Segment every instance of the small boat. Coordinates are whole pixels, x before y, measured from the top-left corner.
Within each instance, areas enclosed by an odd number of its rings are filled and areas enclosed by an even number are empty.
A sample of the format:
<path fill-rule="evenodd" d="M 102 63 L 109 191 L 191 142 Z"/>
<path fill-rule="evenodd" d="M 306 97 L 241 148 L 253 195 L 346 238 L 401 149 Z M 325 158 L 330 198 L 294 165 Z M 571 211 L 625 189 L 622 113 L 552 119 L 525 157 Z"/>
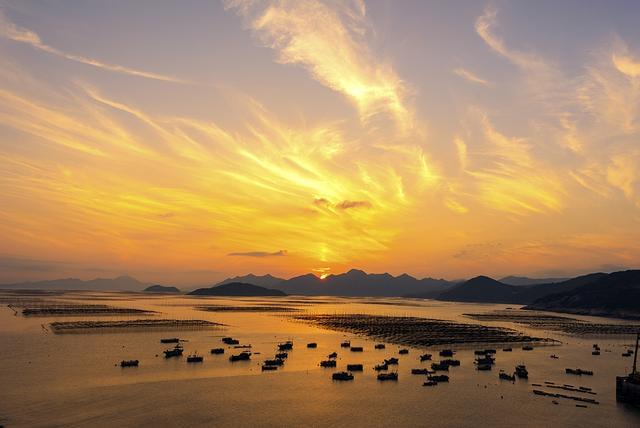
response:
<path fill-rule="evenodd" d="M 279 359 L 284 359 L 288 358 L 288 353 L 284 352 L 279 353 L 275 354 L 275 357 Z"/>
<path fill-rule="evenodd" d="M 559 359 L 559 357 L 557 355 L 553 354 L 549 357 L 552 359 Z"/>
<path fill-rule="evenodd" d="M 346 348 L 350 347 L 351 345 L 350 341 L 345 341 L 340 344 L 341 347 Z"/>
<path fill-rule="evenodd" d="M 363 347 L 352 347 L 350 348 L 351 352 L 363 352 Z"/>
<path fill-rule="evenodd" d="M 187 356 L 187 363 L 199 363 L 203 362 L 203 356 L 198 355 L 194 353 Z"/>
<path fill-rule="evenodd" d="M 399 361 L 397 358 L 393 357 L 384 360 L 385 364 L 390 365 L 397 365 Z"/>
<path fill-rule="evenodd" d="M 444 364 L 450 366 L 460 366 L 461 364 L 462 363 L 458 360 L 454 359 L 446 359 L 440 361 L 440 364 Z"/>
<path fill-rule="evenodd" d="M 280 359 L 275 359 L 271 360 L 265 360 L 263 364 L 266 366 L 283 366 L 284 364 L 284 360 Z"/>
<path fill-rule="evenodd" d="M 261 368 L 262 371 L 274 371 L 278 369 L 278 366 L 276 366 L 262 365 Z"/>
<path fill-rule="evenodd" d="M 384 363 L 385 364 L 380 364 L 375 366 L 374 369 L 376 371 L 381 371 L 388 370 L 388 364 Z"/>
<path fill-rule="evenodd" d="M 224 348 L 214 348 L 210 350 L 211 354 L 224 354 L 225 351 Z"/>
<path fill-rule="evenodd" d="M 287 341 L 287 342 L 279 344 L 278 343 L 278 348 L 280 351 L 291 350 L 293 349 L 293 342 L 291 341 Z"/>
<path fill-rule="evenodd" d="M 426 375 L 430 374 L 430 371 L 428 369 L 424 368 L 415 368 L 411 370 L 411 374 L 418 375 Z"/>
<path fill-rule="evenodd" d="M 592 353 L 592 355 L 597 356 L 601 355 L 600 354 L 600 351 L 598 350 L 593 350 Z"/>
<path fill-rule="evenodd" d="M 623 353 L 622 352 L 622 357 L 629 357 L 633 354 L 628 351 L 627 351 Z"/>
<path fill-rule="evenodd" d="M 436 386 L 437 384 L 437 382 L 432 380 L 428 380 L 423 383 L 423 386 Z"/>
<path fill-rule="evenodd" d="M 350 371 L 363 371 L 363 364 L 348 364 L 347 366 L 347 370 Z"/>
<path fill-rule="evenodd" d="M 488 364 L 492 365 L 495 364 L 495 359 L 491 357 L 482 357 L 484 358 L 479 358 L 474 361 L 478 364 Z"/>
<path fill-rule="evenodd" d="M 451 357 L 453 356 L 455 352 L 453 350 L 449 349 L 444 349 L 439 352 L 439 355 L 443 357 Z"/>
<path fill-rule="evenodd" d="M 522 350 L 526 351 L 530 351 L 534 349 L 533 347 L 529 345 L 524 345 L 526 346 L 522 346 Z"/>
<path fill-rule="evenodd" d="M 501 349 L 504 351 L 502 352 L 512 352 L 512 348 L 510 347 L 505 348 Z"/>
<path fill-rule="evenodd" d="M 432 354 L 428 354 L 422 354 L 420 357 L 420 361 L 427 361 L 432 359 Z"/>
<path fill-rule="evenodd" d="M 440 363 L 432 363 L 431 366 L 432 369 L 436 371 L 449 371 L 449 365 Z"/>
<path fill-rule="evenodd" d="M 513 382 L 515 381 L 515 377 L 514 375 L 510 375 L 504 372 L 500 372 L 499 375 L 499 379 L 504 380 L 512 381 Z"/>
<path fill-rule="evenodd" d="M 380 373 L 377 375 L 377 379 L 381 381 L 385 381 L 390 380 L 397 381 L 398 379 L 398 374 L 394 372 L 390 373 Z"/>
<path fill-rule="evenodd" d="M 593 375 L 593 371 L 581 369 L 579 368 L 574 369 L 570 368 L 566 368 L 565 370 L 567 374 L 582 375 L 588 375 L 592 376 Z"/>
<path fill-rule="evenodd" d="M 337 354 L 338 353 L 334 352 L 330 354 L 329 354 L 327 358 L 332 359 L 333 359 L 337 358 Z"/>
<path fill-rule="evenodd" d="M 449 376 L 445 375 L 433 375 L 427 377 L 428 380 L 438 382 L 449 382 Z"/>
<path fill-rule="evenodd" d="M 326 367 L 324 368 L 332 367 L 336 367 L 336 361 L 334 360 L 324 360 L 319 363 L 320 367 Z"/>
<path fill-rule="evenodd" d="M 525 365 L 521 364 L 523 365 L 516 365 L 515 370 L 515 374 L 518 378 L 527 379 L 528 379 L 528 372 Z"/>
<path fill-rule="evenodd" d="M 120 367 L 138 367 L 139 365 L 139 360 L 122 360 L 120 363 Z"/>
<path fill-rule="evenodd" d="M 346 381 L 353 380 L 354 378 L 353 374 L 346 372 L 338 372 L 332 374 L 332 378 L 333 380 Z"/>
<path fill-rule="evenodd" d="M 222 342 L 228 345 L 237 345 L 239 344 L 239 340 L 234 339 L 231 337 L 225 337 L 221 339 Z"/>
<path fill-rule="evenodd" d="M 400 355 L 405 355 L 409 353 L 409 350 L 407 349 L 400 349 L 399 352 Z"/>
<path fill-rule="evenodd" d="M 311 348 L 313 349 L 317 348 L 317 343 L 314 342 L 306 344 L 307 348 Z"/>
<path fill-rule="evenodd" d="M 182 356 L 183 352 L 183 347 L 179 344 L 177 344 L 173 349 L 169 349 L 164 351 L 165 358 L 177 357 Z"/>
<path fill-rule="evenodd" d="M 160 343 L 166 344 L 173 343 L 179 343 L 180 339 L 178 338 L 164 338 L 160 340 Z"/>
<path fill-rule="evenodd" d="M 250 360 L 251 354 L 250 352 L 240 352 L 242 353 L 236 355 L 232 355 L 229 357 L 229 361 L 233 362 L 242 361 L 246 361 Z"/>
<path fill-rule="evenodd" d="M 376 349 L 384 349 L 386 348 L 385 344 L 377 344 L 373 347 Z"/>
<path fill-rule="evenodd" d="M 477 364 L 476 366 L 476 370 L 483 371 L 487 371 L 492 369 L 492 365 L 490 364 Z"/>

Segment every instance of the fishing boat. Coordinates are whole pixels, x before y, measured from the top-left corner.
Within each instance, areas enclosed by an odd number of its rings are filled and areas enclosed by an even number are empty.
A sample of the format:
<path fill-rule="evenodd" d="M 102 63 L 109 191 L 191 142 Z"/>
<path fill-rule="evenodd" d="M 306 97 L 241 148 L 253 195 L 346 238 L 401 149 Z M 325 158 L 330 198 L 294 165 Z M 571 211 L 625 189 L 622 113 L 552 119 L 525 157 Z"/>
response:
<path fill-rule="evenodd" d="M 228 345 L 237 345 L 239 344 L 239 340 L 234 339 L 231 337 L 225 337 L 221 339 L 222 342 Z"/>
<path fill-rule="evenodd" d="M 232 362 L 242 361 L 246 361 L 250 360 L 251 354 L 250 352 L 245 352 L 240 352 L 242 353 L 235 355 L 231 355 L 229 359 Z"/>
<path fill-rule="evenodd" d="M 510 347 L 505 348 L 501 349 L 504 351 L 502 352 L 512 352 L 512 348 Z"/>
<path fill-rule="evenodd" d="M 275 354 L 277 355 L 274 356 L 279 359 L 284 359 L 288 358 L 288 353 L 284 352 L 283 352 Z"/>
<path fill-rule="evenodd" d="M 345 341 L 340 344 L 341 347 L 346 348 L 350 347 L 351 345 L 350 341 Z"/>
<path fill-rule="evenodd" d="M 374 370 L 377 371 L 381 371 L 388 370 L 388 364 L 386 363 L 382 364 L 381 364 L 374 366 Z"/>
<path fill-rule="evenodd" d="M 280 366 L 284 365 L 284 361 L 280 359 L 275 359 L 271 360 L 265 360 L 263 364 L 266 366 Z"/>
<path fill-rule="evenodd" d="M 332 379 L 335 380 L 342 381 L 346 381 L 353 380 L 354 378 L 353 374 L 346 372 L 338 372 L 332 374 Z"/>
<path fill-rule="evenodd" d="M 224 348 L 214 348 L 210 350 L 211 354 L 224 354 Z"/>
<path fill-rule="evenodd" d="M 461 364 L 462 363 L 458 360 L 454 359 L 445 359 L 440 361 L 440 364 L 443 364 L 449 366 L 460 366 Z"/>
<path fill-rule="evenodd" d="M 281 351 L 292 350 L 293 348 L 293 343 L 292 341 L 288 341 L 278 345 L 278 349 Z"/>
<path fill-rule="evenodd" d="M 432 354 L 428 354 L 422 354 L 420 357 L 420 361 L 427 361 L 432 359 Z"/>
<path fill-rule="evenodd" d="M 499 374 L 499 379 L 504 380 L 512 381 L 513 382 L 515 381 L 515 377 L 514 375 L 510 375 L 502 371 Z"/>
<path fill-rule="evenodd" d="M 593 371 L 581 369 L 579 368 L 574 369 L 570 368 L 566 368 L 565 370 L 567 374 L 572 374 L 581 376 L 582 375 L 587 375 L 591 376 L 593 375 Z"/>
<path fill-rule="evenodd" d="M 636 338 L 636 342 L 634 356 L 634 360 L 632 370 L 627 376 L 620 376 L 616 377 L 616 398 L 618 402 L 640 405 L 640 372 L 637 371 L 637 362 L 638 344 L 640 337 L 639 333 Z"/>
<path fill-rule="evenodd" d="M 312 349 L 317 348 L 317 343 L 313 342 L 307 344 L 307 348 L 311 348 Z"/>
<path fill-rule="evenodd" d="M 335 360 L 324 360 L 319 363 L 320 367 L 326 367 L 324 368 L 332 367 L 336 367 L 336 365 L 337 365 Z"/>
<path fill-rule="evenodd" d="M 376 349 L 384 349 L 386 348 L 385 344 L 377 344 L 373 347 Z"/>
<path fill-rule="evenodd" d="M 552 359 L 559 359 L 559 357 L 557 355 L 553 354 L 549 357 Z"/>
<path fill-rule="evenodd" d="M 397 365 L 399 361 L 397 358 L 393 357 L 384 360 L 386 365 Z"/>
<path fill-rule="evenodd" d="M 526 346 L 522 346 L 522 350 L 526 351 L 530 351 L 534 349 L 533 347 L 529 345 L 524 345 Z"/>
<path fill-rule="evenodd" d="M 430 374 L 430 371 L 428 369 L 424 368 L 415 368 L 411 370 L 411 374 L 418 375 L 426 375 Z"/>
<path fill-rule="evenodd" d="M 515 374 L 518 378 L 527 379 L 528 379 L 528 372 L 525 365 L 523 364 L 519 365 L 518 364 L 515 368 Z"/>
<path fill-rule="evenodd" d="M 449 382 L 449 376 L 445 375 L 433 375 L 427 377 L 428 380 L 438 382 Z"/>
<path fill-rule="evenodd" d="M 449 371 L 449 365 L 440 363 L 432 363 L 431 366 L 432 369 L 436 371 Z"/>
<path fill-rule="evenodd" d="M 363 352 L 363 347 L 352 347 L 350 348 L 351 352 Z"/>
<path fill-rule="evenodd" d="M 165 358 L 169 358 L 182 356 L 183 352 L 183 347 L 179 344 L 177 344 L 173 349 L 169 349 L 164 351 Z"/>
<path fill-rule="evenodd" d="M 453 356 L 455 352 L 453 350 L 449 349 L 444 349 L 439 352 L 439 355 L 443 357 L 451 357 Z"/>
<path fill-rule="evenodd" d="M 601 355 L 600 354 L 600 351 L 598 350 L 593 350 L 592 353 L 592 355 L 597 356 Z"/>
<path fill-rule="evenodd" d="M 385 381 L 390 380 L 397 381 L 398 379 L 398 374 L 395 372 L 391 372 L 393 373 L 381 373 L 377 375 L 377 379 L 381 381 Z"/>
<path fill-rule="evenodd" d="M 159 341 L 164 344 L 175 343 L 179 343 L 180 339 L 178 338 L 164 338 Z"/>
<path fill-rule="evenodd" d="M 492 364 L 477 364 L 476 366 L 476 370 L 481 371 L 488 371 L 492 369 Z"/>
<path fill-rule="evenodd" d="M 276 366 L 262 365 L 261 368 L 262 371 L 274 371 L 278 369 L 278 366 Z"/>
<path fill-rule="evenodd" d="M 198 355 L 195 353 L 187 356 L 187 363 L 199 363 L 203 362 L 203 356 Z"/>
<path fill-rule="evenodd" d="M 409 350 L 407 349 L 400 349 L 399 352 L 400 355 L 405 355 L 409 353 Z"/>
<path fill-rule="evenodd" d="M 138 367 L 139 365 L 139 360 L 123 360 L 120 362 L 120 366 L 123 367 Z"/>

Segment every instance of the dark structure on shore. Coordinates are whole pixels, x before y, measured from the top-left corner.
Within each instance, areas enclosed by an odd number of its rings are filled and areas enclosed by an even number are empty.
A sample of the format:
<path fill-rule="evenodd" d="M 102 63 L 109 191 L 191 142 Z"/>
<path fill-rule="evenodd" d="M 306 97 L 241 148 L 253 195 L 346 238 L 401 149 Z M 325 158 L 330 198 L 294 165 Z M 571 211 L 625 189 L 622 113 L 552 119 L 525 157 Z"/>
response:
<path fill-rule="evenodd" d="M 620 376 L 616 377 L 616 401 L 633 404 L 640 405 L 640 374 L 637 370 L 638 341 L 640 340 L 640 333 L 638 333 L 636 337 L 636 342 L 634 356 L 634 364 L 631 373 L 626 376 Z"/>

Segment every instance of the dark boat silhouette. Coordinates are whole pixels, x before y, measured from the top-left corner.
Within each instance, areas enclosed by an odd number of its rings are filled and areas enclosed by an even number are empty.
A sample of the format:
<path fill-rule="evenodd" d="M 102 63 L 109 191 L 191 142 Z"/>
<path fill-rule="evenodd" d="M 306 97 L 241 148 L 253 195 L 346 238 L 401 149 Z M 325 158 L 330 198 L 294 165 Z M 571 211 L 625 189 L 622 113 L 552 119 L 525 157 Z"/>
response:
<path fill-rule="evenodd" d="M 634 356 L 634 360 L 632 370 L 627 376 L 620 376 L 616 377 L 616 401 L 626 403 L 637 405 L 640 405 L 640 374 L 637 370 L 637 365 L 638 343 L 640 339 L 640 334 L 638 334 L 636 338 L 635 352 L 633 352 Z"/>
<path fill-rule="evenodd" d="M 449 382 L 449 376 L 445 375 L 433 375 L 427 377 L 428 380 L 438 382 Z"/>
<path fill-rule="evenodd" d="M 177 344 L 173 349 L 169 349 L 164 351 L 165 358 L 169 358 L 182 356 L 183 352 L 183 347 L 179 344 Z"/>
<path fill-rule="evenodd" d="M 440 363 L 432 363 L 431 366 L 432 369 L 436 371 L 449 371 L 449 365 Z"/>
<path fill-rule="evenodd" d="M 159 341 L 164 344 L 175 343 L 179 343 L 180 339 L 178 338 L 164 338 Z"/>
<path fill-rule="evenodd" d="M 389 381 L 387 380 L 397 381 L 398 379 L 398 374 L 395 372 L 391 372 L 393 373 L 380 373 L 377 375 L 377 379 L 381 381 Z"/>
<path fill-rule="evenodd" d="M 593 371 L 581 369 L 579 368 L 574 369 L 570 368 L 566 368 L 565 371 L 568 374 L 572 374 L 581 376 L 582 375 L 587 375 L 591 376 L 593 375 Z"/>
<path fill-rule="evenodd" d="M 324 367 L 327 368 L 332 367 L 336 367 L 337 364 L 335 360 L 324 360 L 319 363 L 320 367 Z"/>
<path fill-rule="evenodd" d="M 506 380 L 514 382 L 515 380 L 515 375 L 509 375 L 509 374 L 502 371 L 499 374 L 499 379 L 504 380 Z"/>
<path fill-rule="evenodd" d="M 353 380 L 354 378 L 353 374 L 346 372 L 338 372 L 332 374 L 332 378 L 333 380 L 346 381 Z"/>
<path fill-rule="evenodd" d="M 195 353 L 187 356 L 187 363 L 199 363 L 203 362 L 203 356 L 201 356 L 196 353 Z"/>
<path fill-rule="evenodd" d="M 384 349 L 386 348 L 385 344 L 377 344 L 373 347 L 376 349 Z"/>
<path fill-rule="evenodd" d="M 279 344 L 278 347 L 279 350 L 282 351 L 292 350 L 293 348 L 293 342 L 291 341 L 287 341 L 287 342 Z"/>
<path fill-rule="evenodd" d="M 452 357 L 454 354 L 456 352 L 450 349 L 444 349 L 439 352 L 439 355 L 443 357 Z"/>
<path fill-rule="evenodd" d="M 211 354 L 224 354 L 225 351 L 224 348 L 214 348 L 210 350 Z"/>
<path fill-rule="evenodd" d="M 420 361 L 427 361 L 432 359 L 432 354 L 428 354 L 422 354 L 420 357 Z"/>
<path fill-rule="evenodd" d="M 278 366 L 276 366 L 262 365 L 261 368 L 262 371 L 274 371 L 278 369 Z"/>
<path fill-rule="evenodd" d="M 246 361 L 250 360 L 251 354 L 250 352 L 242 352 L 239 354 L 230 356 L 229 359 L 231 362 L 242 361 Z"/>
<path fill-rule="evenodd" d="M 428 369 L 424 368 L 415 368 L 411 370 L 411 374 L 418 375 L 428 375 L 431 373 Z"/>
<path fill-rule="evenodd" d="M 345 341 L 340 344 L 340 346 L 346 348 L 351 346 L 351 345 L 350 341 Z"/>
<path fill-rule="evenodd" d="M 337 358 L 337 354 L 338 353 L 334 352 L 330 354 L 329 354 L 327 358 L 332 359 L 333 359 Z"/>
<path fill-rule="evenodd" d="M 379 371 L 389 370 L 388 369 L 388 364 L 384 363 L 385 364 L 381 364 L 374 366 L 374 370 Z"/>
<path fill-rule="evenodd" d="M 351 352 L 363 352 L 363 347 L 352 347 L 350 348 Z"/>
<path fill-rule="evenodd" d="M 281 359 L 287 359 L 288 357 L 288 353 L 284 352 L 280 352 L 275 355 L 276 358 Z"/>
<path fill-rule="evenodd" d="M 313 342 L 307 344 L 307 348 L 313 348 L 311 349 L 317 348 L 317 343 Z"/>
<path fill-rule="evenodd" d="M 138 367 L 139 365 L 139 360 L 123 360 L 120 362 L 120 366 L 123 367 Z"/>
<path fill-rule="evenodd" d="M 527 370 L 525 365 L 523 364 L 519 365 L 518 364 L 515 368 L 515 374 L 518 378 L 527 379 L 528 379 L 528 370 Z"/>
<path fill-rule="evenodd" d="M 399 352 L 400 355 L 405 355 L 409 353 L 409 350 L 407 349 L 400 349 Z"/>
<path fill-rule="evenodd" d="M 284 360 L 280 359 L 275 359 L 271 360 L 265 360 L 263 364 L 266 366 L 283 366 L 284 364 Z"/>
<path fill-rule="evenodd" d="M 239 344 L 239 340 L 231 338 L 232 337 L 224 337 L 223 339 L 222 337 L 222 342 L 228 345 L 237 345 Z"/>
<path fill-rule="evenodd" d="M 384 360 L 385 364 L 390 365 L 397 365 L 399 361 L 397 358 L 393 357 Z"/>

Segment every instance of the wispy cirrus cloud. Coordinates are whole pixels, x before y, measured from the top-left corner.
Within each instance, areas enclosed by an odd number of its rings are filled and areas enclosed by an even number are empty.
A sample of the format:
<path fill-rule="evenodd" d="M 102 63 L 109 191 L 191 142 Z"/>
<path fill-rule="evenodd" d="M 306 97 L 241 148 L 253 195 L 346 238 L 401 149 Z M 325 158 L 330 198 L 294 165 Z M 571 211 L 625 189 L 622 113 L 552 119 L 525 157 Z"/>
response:
<path fill-rule="evenodd" d="M 233 252 L 228 254 L 228 256 L 249 257 L 263 258 L 264 257 L 279 257 L 287 255 L 287 250 L 281 250 L 273 252 L 256 251 L 244 252 Z"/>
<path fill-rule="evenodd" d="M 362 1 L 329 4 L 319 0 L 295 0 L 273 1 L 259 3 L 248 0 L 231 0 L 226 2 L 227 7 L 236 9 L 239 14 L 249 19 L 249 26 L 259 37 L 262 43 L 278 52 L 278 60 L 282 63 L 302 66 L 320 83 L 342 94 L 355 103 L 363 121 L 381 113 L 389 113 L 405 128 L 411 126 L 413 115 L 406 103 L 406 86 L 390 64 L 374 56 L 365 41 L 366 27 L 366 7 Z"/>
<path fill-rule="evenodd" d="M 25 44 L 43 52 L 72 61 L 108 71 L 138 77 L 155 80 L 183 84 L 190 84 L 191 82 L 179 78 L 148 71 L 140 70 L 120 65 L 106 63 L 97 59 L 80 55 L 69 53 L 44 43 L 41 38 L 36 32 L 18 25 L 9 20 L 5 13 L 0 8 L 0 36 L 16 42 Z"/>
<path fill-rule="evenodd" d="M 452 72 L 458 76 L 470 82 L 486 86 L 490 84 L 490 82 L 478 76 L 472 72 L 468 70 L 461 67 L 457 67 Z"/>

